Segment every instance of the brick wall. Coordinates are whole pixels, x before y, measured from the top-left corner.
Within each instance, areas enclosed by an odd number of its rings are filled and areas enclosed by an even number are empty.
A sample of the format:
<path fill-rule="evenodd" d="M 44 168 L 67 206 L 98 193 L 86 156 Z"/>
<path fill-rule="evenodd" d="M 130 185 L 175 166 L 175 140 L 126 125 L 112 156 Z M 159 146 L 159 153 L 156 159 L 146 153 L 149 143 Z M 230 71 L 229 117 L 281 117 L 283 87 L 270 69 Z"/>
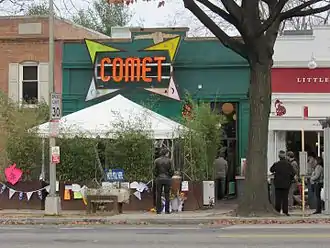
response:
<path fill-rule="evenodd" d="M 0 39 L 3 38 L 48 38 L 48 17 L 0 17 Z M 109 37 L 92 30 L 90 30 L 75 24 L 67 20 L 61 19 L 55 19 L 55 39 L 82 39 L 86 38 L 95 39 L 105 39 Z M 27 24 L 30 23 L 41 23 L 41 34 L 19 34 L 19 24 Z"/>
<path fill-rule="evenodd" d="M 0 49 L 1 53 L 0 60 L 0 90 L 8 93 L 8 69 L 10 63 L 20 63 L 26 61 L 48 62 L 48 17 L 0 17 Z M 91 30 L 73 24 L 66 20 L 56 19 L 55 24 L 55 38 L 57 39 L 55 47 L 55 67 L 54 69 L 55 85 L 56 92 L 61 92 L 62 76 L 62 70 L 61 66 L 62 58 L 62 40 L 75 39 L 82 39 L 86 38 L 93 39 L 105 39 L 107 36 Z M 35 32 L 35 34 L 20 34 L 18 30 L 22 30 L 22 26 L 18 27 L 23 23 L 24 24 L 39 23 L 41 33 Z M 29 29 L 25 29 L 24 33 Z"/>

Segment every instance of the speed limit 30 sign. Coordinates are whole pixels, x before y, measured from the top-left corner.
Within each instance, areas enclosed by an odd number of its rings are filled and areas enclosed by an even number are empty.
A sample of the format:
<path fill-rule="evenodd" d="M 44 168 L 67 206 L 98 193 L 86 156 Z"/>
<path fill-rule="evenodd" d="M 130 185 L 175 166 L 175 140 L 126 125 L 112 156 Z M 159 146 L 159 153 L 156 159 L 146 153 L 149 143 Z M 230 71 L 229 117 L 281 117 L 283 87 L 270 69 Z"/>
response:
<path fill-rule="evenodd" d="M 57 120 L 61 119 L 62 115 L 62 107 L 61 94 L 55 93 L 51 93 L 51 107 L 50 105 L 51 110 L 51 114 L 50 119 L 53 120 Z"/>

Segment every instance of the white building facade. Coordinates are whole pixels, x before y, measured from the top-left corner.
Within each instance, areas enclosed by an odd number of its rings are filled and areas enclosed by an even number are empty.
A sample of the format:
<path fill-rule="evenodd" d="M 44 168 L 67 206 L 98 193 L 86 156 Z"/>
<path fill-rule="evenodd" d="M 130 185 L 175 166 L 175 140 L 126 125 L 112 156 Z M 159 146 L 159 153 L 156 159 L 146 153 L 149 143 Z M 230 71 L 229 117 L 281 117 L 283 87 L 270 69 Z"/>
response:
<path fill-rule="evenodd" d="M 275 45 L 274 64 L 272 71 L 272 91 L 273 89 L 271 112 L 269 122 L 268 147 L 268 164 L 269 168 L 278 158 L 277 155 L 280 150 L 293 151 L 298 156 L 299 151 L 301 151 L 303 146 L 305 151 L 312 152 L 320 156 L 323 150 L 323 132 L 318 120 L 330 117 L 330 26 L 324 26 L 320 27 L 315 27 L 313 31 L 295 32 L 288 33 L 278 38 Z"/>

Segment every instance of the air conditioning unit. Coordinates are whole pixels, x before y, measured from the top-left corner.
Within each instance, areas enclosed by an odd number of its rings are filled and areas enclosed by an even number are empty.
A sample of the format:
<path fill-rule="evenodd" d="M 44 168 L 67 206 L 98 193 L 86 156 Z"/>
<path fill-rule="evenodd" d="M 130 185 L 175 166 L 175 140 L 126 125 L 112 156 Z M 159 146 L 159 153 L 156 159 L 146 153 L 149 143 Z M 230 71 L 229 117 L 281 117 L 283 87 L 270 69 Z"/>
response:
<path fill-rule="evenodd" d="M 117 39 L 131 39 L 131 32 L 129 27 L 111 27 L 111 37 Z"/>

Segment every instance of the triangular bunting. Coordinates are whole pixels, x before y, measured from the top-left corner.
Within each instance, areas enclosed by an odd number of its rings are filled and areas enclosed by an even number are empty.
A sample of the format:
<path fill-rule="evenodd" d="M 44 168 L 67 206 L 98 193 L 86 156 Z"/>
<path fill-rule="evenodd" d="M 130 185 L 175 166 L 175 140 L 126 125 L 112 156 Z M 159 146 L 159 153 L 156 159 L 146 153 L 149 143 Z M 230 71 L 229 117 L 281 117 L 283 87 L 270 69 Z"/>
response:
<path fill-rule="evenodd" d="M 50 185 L 49 185 L 45 187 L 45 189 L 49 194 L 50 190 Z"/>
<path fill-rule="evenodd" d="M 107 45 L 102 44 L 98 42 L 86 39 L 85 38 L 85 43 L 87 47 L 91 60 L 94 64 L 95 60 L 97 51 L 98 52 L 116 52 L 120 51 L 120 50 Z"/>
<path fill-rule="evenodd" d="M 26 192 L 26 196 L 28 201 L 30 200 L 34 192 Z"/>
<path fill-rule="evenodd" d="M 10 188 L 9 189 L 9 199 L 11 199 L 15 193 L 16 191 Z"/>
<path fill-rule="evenodd" d="M 168 51 L 170 59 L 173 61 L 175 57 L 181 38 L 182 37 L 178 36 L 177 37 L 164 41 L 143 49 L 145 51 Z"/>

